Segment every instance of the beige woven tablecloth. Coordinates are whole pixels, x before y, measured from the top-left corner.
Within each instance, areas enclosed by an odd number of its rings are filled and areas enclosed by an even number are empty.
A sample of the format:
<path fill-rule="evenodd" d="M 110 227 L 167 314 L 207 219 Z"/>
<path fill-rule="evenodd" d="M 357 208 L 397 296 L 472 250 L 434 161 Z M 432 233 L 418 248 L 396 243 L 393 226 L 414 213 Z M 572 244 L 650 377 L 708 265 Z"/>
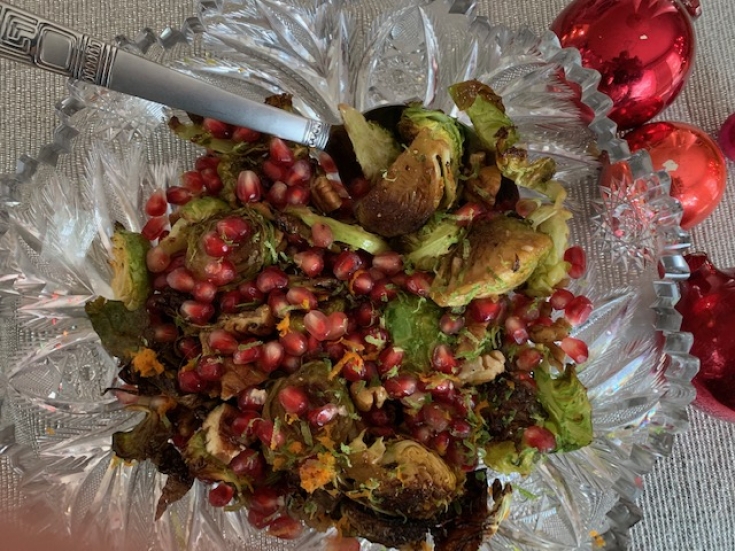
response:
<path fill-rule="evenodd" d="M 735 426 L 714 420 L 692 408 L 690 431 L 676 440 L 671 458 L 662 459 L 645 479 L 645 490 L 639 502 L 644 518 L 633 530 L 631 549 L 638 551 L 732 551 L 735 547 L 735 481 L 731 469 L 735 459 Z M 735 110 L 735 4 L 730 0 L 702 0 L 704 14 L 696 23 L 698 47 L 695 69 L 682 95 L 659 119 L 690 122 L 715 136 L 724 119 Z M 65 94 L 63 78 L 0 60 L 0 174 L 11 171 L 17 157 L 24 153 L 36 153 L 41 144 L 51 142 L 51 130 L 55 124 L 54 106 Z M 134 35 L 145 26 L 159 31 L 169 25 L 177 26 L 194 12 L 193 2 L 185 0 L 129 0 L 120 3 L 95 0 L 12 0 L 15 4 L 103 39 L 112 39 L 118 34 Z M 723 202 L 714 214 L 693 232 L 694 249 L 706 251 L 722 266 L 735 266 L 735 247 L 731 244 L 735 233 L 735 166 L 730 165 L 729 187 Z M 515 27 L 526 25 L 537 31 L 545 29 L 566 4 L 566 0 L 481 0 L 481 11 L 496 21 Z"/>

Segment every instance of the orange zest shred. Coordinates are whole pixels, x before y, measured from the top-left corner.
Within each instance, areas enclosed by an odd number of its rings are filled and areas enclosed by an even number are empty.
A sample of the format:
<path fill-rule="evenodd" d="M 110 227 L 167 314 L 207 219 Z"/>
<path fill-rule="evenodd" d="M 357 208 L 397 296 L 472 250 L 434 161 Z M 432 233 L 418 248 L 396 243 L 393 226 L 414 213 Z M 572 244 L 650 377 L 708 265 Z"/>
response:
<path fill-rule="evenodd" d="M 156 351 L 146 347 L 143 347 L 134 354 L 132 358 L 132 367 L 134 371 L 138 373 L 143 377 L 152 377 L 156 375 L 160 375 L 164 370 L 164 365 L 158 360 Z"/>
<path fill-rule="evenodd" d="M 336 461 L 333 455 L 329 453 L 319 453 L 316 458 L 312 458 L 305 461 L 299 468 L 300 483 L 302 488 L 310 493 L 324 487 L 335 480 L 336 476 Z"/>
<path fill-rule="evenodd" d="M 276 328 L 279 332 L 279 336 L 283 337 L 289 332 L 290 328 L 290 312 L 287 312 L 285 316 L 276 326 Z"/>
<path fill-rule="evenodd" d="M 348 362 L 353 361 L 357 362 L 359 366 L 363 364 L 363 358 L 357 353 L 349 350 L 344 353 L 341 359 L 337 362 L 328 375 L 328 379 L 332 380 L 338 376 L 342 369 Z"/>

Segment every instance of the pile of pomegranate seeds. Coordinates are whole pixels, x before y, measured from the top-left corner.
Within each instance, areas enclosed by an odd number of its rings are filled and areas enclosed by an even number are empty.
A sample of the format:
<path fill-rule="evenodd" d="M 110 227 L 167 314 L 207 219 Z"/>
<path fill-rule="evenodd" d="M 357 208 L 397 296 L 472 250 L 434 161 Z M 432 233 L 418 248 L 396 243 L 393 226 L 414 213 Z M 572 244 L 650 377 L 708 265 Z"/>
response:
<path fill-rule="evenodd" d="M 290 205 L 308 206 L 319 212 L 328 199 L 340 203 L 330 216 L 350 223 L 351 197 L 358 197 L 369 184 L 362 178 L 342 185 L 333 162 L 325 153 L 314 159 L 306 149 L 248 130 L 205 118 L 200 125 L 214 138 L 253 148 L 242 168 L 231 174 L 232 159 L 212 151 L 196 160 L 194 169 L 183 173 L 179 185 L 155 191 L 144 205 L 148 220 L 141 233 L 152 243 L 146 259 L 154 290 L 147 303 L 153 348 L 168 350 L 166 371 L 174 373 L 177 390 L 183 395 L 198 395 L 226 407 L 216 431 L 223 442 L 218 458 L 236 484 L 223 477 L 208 492 L 211 506 L 247 505 L 249 523 L 282 538 L 296 538 L 303 525 L 288 509 L 288 496 L 300 490 L 292 477 L 283 474 L 272 457 L 287 449 L 289 465 L 302 465 L 330 448 L 341 452 L 349 442 L 331 442 L 333 424 L 346 416 L 344 402 L 326 402 L 310 383 L 290 383 L 271 393 L 275 381 L 289 380 L 311 361 L 325 362 L 331 367 L 327 378 L 348 391 L 341 399 L 350 401 L 351 423 L 368 440 L 410 438 L 434 452 L 459 473 L 478 469 L 483 444 L 494 438 L 509 438 L 545 453 L 556 449 L 555 435 L 532 420 L 543 413 L 535 398 L 534 370 L 550 358 L 561 368 L 565 362 L 585 363 L 589 354 L 584 342 L 569 335 L 571 327 L 585 323 L 593 310 L 590 300 L 559 287 L 549 298 L 530 297 L 518 292 L 499 297 L 473 299 L 465 308 L 443 308 L 435 321 L 436 338 L 426 351 L 427 366 L 411 365 L 405 349 L 396 344 L 385 319 L 385 310 L 395 300 L 427 301 L 435 274 L 406 267 L 402 254 L 393 250 L 372 254 L 340 244 L 331 225 L 318 222 L 307 228 L 282 215 Z M 206 218 L 207 229 L 172 250 L 170 237 L 185 205 L 206 197 L 221 198 L 230 210 Z M 501 353 L 498 373 L 481 379 L 469 366 L 485 353 L 477 347 L 488 336 Z M 172 441 L 186 459 L 192 437 L 207 427 L 174 423 Z M 456 211 L 457 224 L 466 227 L 489 212 L 484 205 L 465 203 Z M 587 268 L 583 249 L 573 246 L 566 253 L 570 278 L 583 277 Z M 258 256 L 259 269 L 246 276 L 240 267 L 244 258 L 256 258 L 257 246 L 270 251 L 272 263 Z M 251 209 L 279 230 L 267 238 L 242 212 Z M 506 396 L 496 411 L 488 410 L 488 396 Z M 302 426 L 295 439 L 286 427 Z M 275 406 L 283 417 L 272 417 Z M 497 385 L 489 393 L 483 385 Z"/>

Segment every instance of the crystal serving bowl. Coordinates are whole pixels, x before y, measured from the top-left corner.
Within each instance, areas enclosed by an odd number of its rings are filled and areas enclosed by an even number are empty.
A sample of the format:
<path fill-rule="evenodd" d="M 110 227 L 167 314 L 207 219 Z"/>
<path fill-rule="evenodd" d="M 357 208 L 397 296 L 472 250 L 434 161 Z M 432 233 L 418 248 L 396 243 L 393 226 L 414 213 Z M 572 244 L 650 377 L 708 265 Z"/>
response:
<path fill-rule="evenodd" d="M 689 273 L 680 253 L 688 246 L 688 235 L 678 227 L 682 209 L 670 196 L 667 174 L 654 172 L 645 151 L 631 155 L 606 114 L 612 102 L 596 90 L 599 74 L 581 67 L 578 52 L 561 48 L 554 34 L 507 29 L 475 14 L 473 3 L 449 0 L 360 2 L 332 0 L 299 4 L 276 0 L 201 0 L 199 16 L 159 35 L 147 30 L 134 39 L 118 38 L 120 46 L 256 100 L 281 91 L 293 94 L 297 110 L 308 116 L 338 122 L 337 103 L 344 102 L 361 109 L 411 100 L 458 115 L 446 91 L 450 84 L 475 77 L 499 92 L 531 156 L 553 156 L 573 214 L 571 240 L 588 251 L 588 271 L 571 289 L 590 298 L 595 307 L 590 319 L 573 332 L 589 344 L 590 358 L 578 369 L 593 406 L 594 443 L 580 450 L 546 457 L 529 477 L 499 476 L 516 488 L 509 515 L 487 549 L 624 549 L 629 526 L 639 518 L 634 503 L 646 474 L 658 458 L 669 454 L 674 435 L 687 427 L 686 407 L 695 396 L 690 382 L 698 364 L 688 353 L 692 339 L 679 332 L 677 281 Z M 165 479 L 149 463 L 125 464 L 110 449 L 111 433 L 132 427 L 140 419 L 103 390 L 116 383 L 116 363 L 104 352 L 84 312 L 84 303 L 97 296 L 111 297 L 107 239 L 116 221 L 135 231 L 145 223 L 143 204 L 155 188 L 172 186 L 202 150 L 173 136 L 165 123 L 172 114 L 167 108 L 77 82 L 69 82 L 69 96 L 58 104 L 59 123 L 52 143 L 19 161 L 17 173 L 3 176 L 0 251 L 0 388 L 2 400 L 0 472 L 10 481 L 0 502 L 9 515 L 21 505 L 49 515 L 39 530 L 57 530 L 110 549 L 301 549 L 323 549 L 325 535 L 309 531 L 295 541 L 278 540 L 248 525 L 244 512 L 211 508 L 202 482 L 154 521 L 155 505 Z M 363 540 L 364 550 L 381 548 Z"/>

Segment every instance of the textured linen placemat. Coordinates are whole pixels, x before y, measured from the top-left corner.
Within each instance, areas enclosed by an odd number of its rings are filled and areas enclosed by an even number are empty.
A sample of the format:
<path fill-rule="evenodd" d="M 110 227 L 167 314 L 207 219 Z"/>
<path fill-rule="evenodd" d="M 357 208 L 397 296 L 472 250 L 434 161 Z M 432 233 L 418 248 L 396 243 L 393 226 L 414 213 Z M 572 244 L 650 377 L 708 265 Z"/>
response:
<path fill-rule="evenodd" d="M 633 528 L 630 549 L 634 551 L 732 551 L 735 520 L 732 505 L 735 501 L 735 481 L 731 470 L 735 460 L 735 425 L 718 422 L 691 408 L 691 426 L 688 433 L 677 438 L 671 456 L 660 460 L 644 481 L 644 490 L 639 502 L 644 519 Z M 735 8 L 730 0 L 703 0 L 704 14 L 696 22 L 698 49 L 694 72 L 680 97 L 659 119 L 688 122 L 700 127 L 714 137 L 727 115 L 735 110 Z M 65 80 L 60 77 L 0 60 L 0 174 L 14 170 L 16 158 L 25 153 L 35 154 L 41 145 L 50 142 L 55 124 L 54 106 L 65 94 Z M 118 3 L 95 0 L 12 0 L 15 4 L 102 39 L 111 40 L 118 34 L 133 36 L 145 26 L 159 31 L 169 25 L 178 27 L 185 18 L 194 14 L 193 2 L 181 0 L 130 0 Z M 735 266 L 735 187 L 734 166 L 730 163 L 729 185 L 723 202 L 713 215 L 692 232 L 694 250 L 705 251 L 721 266 Z M 495 21 L 515 28 L 525 25 L 537 32 L 544 31 L 566 4 L 566 0 L 480 0 L 480 11 Z"/>

